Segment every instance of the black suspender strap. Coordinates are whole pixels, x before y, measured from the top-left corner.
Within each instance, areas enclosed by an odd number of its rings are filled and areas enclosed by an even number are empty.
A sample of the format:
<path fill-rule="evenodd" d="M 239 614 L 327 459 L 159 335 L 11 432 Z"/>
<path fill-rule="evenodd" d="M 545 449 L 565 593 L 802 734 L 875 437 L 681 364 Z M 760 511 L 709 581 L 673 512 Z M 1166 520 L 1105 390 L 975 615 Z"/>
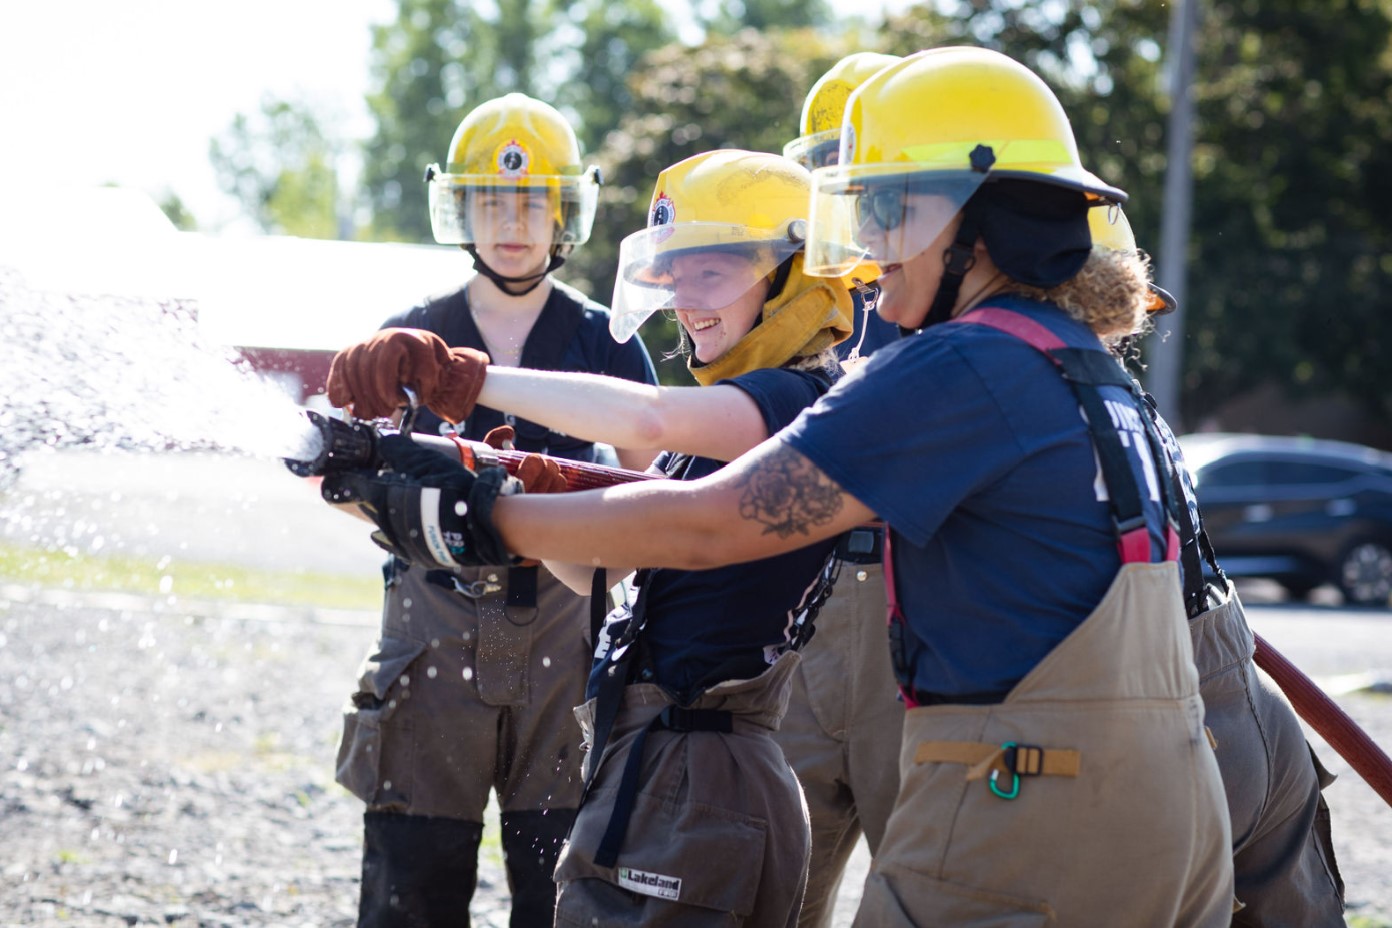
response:
<path fill-rule="evenodd" d="M 608 609 L 609 602 L 608 597 L 607 569 L 598 567 L 593 573 L 591 583 L 590 602 L 590 645 L 592 649 L 596 647 Z"/>
<path fill-rule="evenodd" d="M 1086 415 L 1106 486 L 1116 528 L 1122 563 L 1150 562 L 1150 543 L 1138 486 L 1126 458 L 1126 450 L 1098 387 L 1109 385 L 1131 388 L 1131 379 L 1112 357 L 1099 349 L 1071 349 L 1043 325 L 1017 312 L 996 307 L 988 307 L 975 310 L 953 321 L 987 326 L 1017 337 L 1041 352 L 1055 364 L 1068 382 Z"/>

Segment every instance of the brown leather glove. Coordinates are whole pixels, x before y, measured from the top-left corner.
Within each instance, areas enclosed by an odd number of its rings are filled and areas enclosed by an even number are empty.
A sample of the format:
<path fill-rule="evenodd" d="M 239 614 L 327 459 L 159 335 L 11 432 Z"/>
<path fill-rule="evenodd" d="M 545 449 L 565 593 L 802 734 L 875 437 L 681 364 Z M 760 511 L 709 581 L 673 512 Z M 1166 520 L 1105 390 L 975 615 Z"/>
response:
<path fill-rule="evenodd" d="M 485 353 L 467 348 L 450 348 L 439 336 L 425 330 L 388 327 L 368 339 L 338 352 L 332 360 L 326 391 L 330 403 L 339 408 L 351 406 L 355 416 L 366 419 L 388 417 L 408 402 L 401 387 L 408 386 L 415 391 L 420 402 L 451 423 L 462 422 L 473 409 L 483 383 L 489 359 Z"/>
<path fill-rule="evenodd" d="M 527 453 L 513 475 L 523 483 L 525 492 L 529 494 L 563 492 L 567 490 L 567 482 L 557 461 L 551 458 L 535 453 Z M 483 437 L 485 443 L 498 450 L 514 450 L 515 431 L 512 426 L 504 425 L 491 430 Z"/>
<path fill-rule="evenodd" d="M 568 483 L 555 459 L 528 452 L 512 475 L 522 483 L 526 494 L 565 492 Z M 507 424 L 492 429 L 484 435 L 483 442 L 498 450 L 514 451 L 515 429 Z M 542 561 L 534 559 L 525 559 L 515 566 L 532 567 L 540 565 Z"/>

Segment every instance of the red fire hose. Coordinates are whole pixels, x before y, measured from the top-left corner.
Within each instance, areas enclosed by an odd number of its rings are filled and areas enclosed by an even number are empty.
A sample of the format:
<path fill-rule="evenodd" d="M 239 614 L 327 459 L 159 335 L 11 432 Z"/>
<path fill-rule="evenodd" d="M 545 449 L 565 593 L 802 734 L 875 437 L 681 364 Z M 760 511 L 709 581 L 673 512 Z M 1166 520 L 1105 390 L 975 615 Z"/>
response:
<path fill-rule="evenodd" d="M 1392 759 L 1375 744 L 1368 734 L 1307 676 L 1259 635 L 1254 635 L 1256 644 L 1254 662 L 1274 679 L 1290 701 L 1297 714 L 1313 728 L 1368 784 L 1388 805 L 1392 807 Z"/>

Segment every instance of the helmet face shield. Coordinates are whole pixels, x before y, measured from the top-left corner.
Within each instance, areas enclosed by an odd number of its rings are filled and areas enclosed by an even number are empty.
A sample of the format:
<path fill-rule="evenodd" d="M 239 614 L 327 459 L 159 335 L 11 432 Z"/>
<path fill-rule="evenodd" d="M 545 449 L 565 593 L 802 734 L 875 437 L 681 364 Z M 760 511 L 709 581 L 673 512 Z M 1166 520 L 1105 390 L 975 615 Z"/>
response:
<path fill-rule="evenodd" d="M 840 139 L 840 127 L 801 136 L 785 144 L 783 151 L 784 157 L 791 159 L 809 170 L 836 164 L 838 159 Z"/>
<path fill-rule="evenodd" d="M 438 243 L 463 245 L 521 241 L 556 246 L 581 244 L 589 239 L 597 205 L 599 185 L 595 174 L 504 177 L 497 175 L 444 174 L 432 166 L 429 178 L 429 208 L 434 237 Z"/>
<path fill-rule="evenodd" d="M 692 222 L 651 227 L 627 236 L 620 244 L 616 286 L 611 308 L 610 332 L 617 341 L 627 341 L 654 312 L 661 310 L 717 310 L 735 302 L 802 247 L 801 237 L 771 238 L 768 230 L 721 223 Z"/>
<path fill-rule="evenodd" d="M 928 249 L 988 177 L 988 173 L 961 169 L 959 159 L 952 170 L 927 171 L 922 164 L 911 165 L 912 173 L 906 173 L 904 163 L 827 167 L 814 172 L 807 256 L 807 272 L 818 276 L 841 277 L 868 260 L 882 266 L 901 264 Z"/>

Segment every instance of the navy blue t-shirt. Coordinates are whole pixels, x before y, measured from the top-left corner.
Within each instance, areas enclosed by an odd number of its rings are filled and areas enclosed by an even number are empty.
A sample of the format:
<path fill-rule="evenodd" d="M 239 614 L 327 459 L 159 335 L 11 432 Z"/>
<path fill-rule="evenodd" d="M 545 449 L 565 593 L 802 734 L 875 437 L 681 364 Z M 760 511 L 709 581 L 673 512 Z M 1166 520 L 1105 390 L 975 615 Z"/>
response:
<path fill-rule="evenodd" d="M 650 357 L 639 336 L 618 344 L 608 332 L 609 310 L 568 285 L 552 280 L 553 289 L 524 345 L 521 366 L 537 369 L 602 374 L 655 385 L 658 380 Z M 413 431 L 437 435 L 456 430 L 461 437 L 479 442 L 493 428 L 506 424 L 515 427 L 517 449 L 590 462 L 597 461 L 596 445 L 499 410 L 478 405 L 464 423 L 452 427 L 426 408 L 419 409 Z M 440 336 L 451 346 L 487 350 L 470 314 L 466 289 L 462 289 L 392 317 L 382 327 L 425 328 Z"/>
<path fill-rule="evenodd" d="M 642 635 L 653 661 L 657 681 L 685 703 L 705 688 L 726 679 L 746 679 L 762 673 L 787 648 L 794 620 L 834 544 L 835 539 L 758 561 L 699 571 L 653 570 L 638 593 L 647 625 Z M 779 431 L 827 391 L 832 379 L 825 373 L 762 368 L 721 382 L 741 389 L 756 402 L 770 435 Z M 674 479 L 694 480 L 718 471 L 725 462 L 665 452 L 652 465 Z"/>
<path fill-rule="evenodd" d="M 891 526 L 897 589 L 909 629 L 906 645 L 916 690 L 946 696 L 1002 696 L 1097 606 L 1121 567 L 1116 531 L 1085 419 L 1072 391 L 1049 359 L 1019 338 L 982 325 L 954 323 L 934 327 L 881 349 L 779 436 Z M 1165 523 L 1157 473 L 1132 394 L 1122 387 L 1104 387 L 1143 501 L 1155 560 L 1163 556 Z M 1053 306 L 1017 298 L 997 298 L 990 305 L 1015 310 L 1041 323 L 1071 347 L 1102 348 L 1091 331 Z"/>

